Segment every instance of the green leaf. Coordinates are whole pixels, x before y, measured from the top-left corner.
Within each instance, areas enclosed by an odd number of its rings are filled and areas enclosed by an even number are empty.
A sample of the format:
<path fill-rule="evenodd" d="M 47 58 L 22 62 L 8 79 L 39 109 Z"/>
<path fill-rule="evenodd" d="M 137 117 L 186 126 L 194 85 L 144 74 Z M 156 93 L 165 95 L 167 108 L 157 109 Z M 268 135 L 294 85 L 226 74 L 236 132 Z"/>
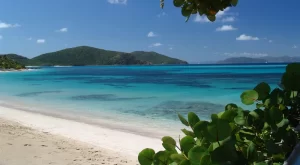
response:
<path fill-rule="evenodd" d="M 191 15 L 189 15 L 188 17 L 187 15 L 185 22 L 189 22 L 187 21 L 189 20 Z"/>
<path fill-rule="evenodd" d="M 168 152 L 164 151 L 159 151 L 159 152 L 155 154 L 153 160 L 154 158 L 153 164 L 156 165 L 165 165 L 170 163 L 170 154 Z"/>
<path fill-rule="evenodd" d="M 210 155 L 206 155 L 204 156 L 203 156 L 200 162 L 200 165 L 211 165 L 211 159 Z"/>
<path fill-rule="evenodd" d="M 282 152 L 282 148 L 278 145 L 276 144 L 272 141 L 267 141 L 266 144 L 266 148 L 269 154 L 278 154 Z"/>
<path fill-rule="evenodd" d="M 211 20 L 209 21 L 214 22 L 216 20 L 216 16 L 214 15 L 209 15 L 207 16 L 208 20 Z"/>
<path fill-rule="evenodd" d="M 181 115 L 179 113 L 178 116 L 180 120 L 182 123 L 183 124 L 186 126 L 190 126 L 189 125 L 188 121 Z"/>
<path fill-rule="evenodd" d="M 276 105 L 277 107 L 277 104 L 281 104 L 283 100 L 284 95 L 283 91 L 278 88 L 274 89 L 270 94 L 270 105 Z"/>
<path fill-rule="evenodd" d="M 195 125 L 193 131 L 194 129 L 194 133 L 196 137 L 200 139 L 201 138 L 204 136 L 205 132 L 207 132 L 207 125 L 210 123 L 206 121 L 201 121 L 199 122 Z"/>
<path fill-rule="evenodd" d="M 255 132 L 254 134 L 253 130 L 247 129 L 243 129 L 239 131 L 239 134 L 240 138 L 245 139 L 249 140 L 247 141 L 252 141 L 255 137 Z"/>
<path fill-rule="evenodd" d="M 193 128 L 196 124 L 197 123 L 200 121 L 199 117 L 194 113 L 193 112 L 189 112 L 188 115 L 188 119 L 189 125 Z"/>
<path fill-rule="evenodd" d="M 191 15 L 192 11 L 190 8 L 189 10 L 187 5 L 184 5 L 182 8 L 181 12 L 183 16 L 187 17 Z"/>
<path fill-rule="evenodd" d="M 300 73 L 295 71 L 293 72 L 285 72 L 282 77 L 281 82 L 281 83 L 287 91 L 299 91 L 300 89 Z"/>
<path fill-rule="evenodd" d="M 151 165 L 153 163 L 155 152 L 153 149 L 147 148 L 143 150 L 139 153 L 138 158 L 138 160 L 141 165 Z"/>
<path fill-rule="evenodd" d="M 271 103 L 271 100 L 269 98 L 263 101 L 263 105 L 267 108 L 269 108 Z"/>
<path fill-rule="evenodd" d="M 235 109 L 231 109 L 229 110 L 228 110 L 222 113 L 221 117 L 220 118 L 225 120 L 229 122 L 233 121 L 237 114 L 237 110 Z"/>
<path fill-rule="evenodd" d="M 258 100 L 263 100 L 267 97 L 268 97 L 271 90 L 270 86 L 268 84 L 264 82 L 263 82 L 259 84 L 253 89 L 258 93 L 259 98 L 258 96 Z"/>
<path fill-rule="evenodd" d="M 240 97 L 243 104 L 248 105 L 250 105 L 254 103 L 258 98 L 258 93 L 254 90 L 250 90 L 243 92 Z"/>
<path fill-rule="evenodd" d="M 272 155 L 273 160 L 276 162 L 283 162 L 285 160 L 285 156 L 282 152 L 281 154 L 276 154 Z M 281 164 L 275 164 L 278 165 L 283 165 Z M 275 165 L 274 163 L 273 165 Z"/>
<path fill-rule="evenodd" d="M 239 107 L 235 104 L 231 103 L 229 105 L 228 103 L 225 107 L 225 111 L 230 110 L 237 110 L 238 108 Z"/>
<path fill-rule="evenodd" d="M 173 0 L 173 3 L 175 7 L 180 7 L 184 4 L 184 0 Z"/>
<path fill-rule="evenodd" d="M 237 160 L 238 158 L 238 156 L 234 146 L 232 145 L 223 145 L 217 148 L 213 151 L 211 153 L 211 157 L 212 163 L 216 163 L 221 164 L 225 163 L 229 161 L 233 162 Z"/>
<path fill-rule="evenodd" d="M 238 4 L 238 0 L 231 0 L 231 4 L 234 6 L 236 6 Z"/>
<path fill-rule="evenodd" d="M 255 160 L 257 156 L 257 153 L 255 144 L 252 142 L 251 141 L 247 149 L 247 154 L 246 158 L 250 160 Z"/>
<path fill-rule="evenodd" d="M 265 162 L 254 162 L 254 165 L 269 165 Z"/>
<path fill-rule="evenodd" d="M 202 156 L 208 155 L 207 149 L 204 147 L 199 146 L 195 146 L 195 147 L 191 149 L 188 153 L 188 157 L 191 163 L 191 164 L 196 165 L 196 164 L 200 165 L 200 160 L 204 157 Z"/>
<path fill-rule="evenodd" d="M 300 63 L 291 63 L 287 65 L 286 68 L 286 72 L 291 73 L 293 72 L 300 73 Z"/>
<path fill-rule="evenodd" d="M 263 119 L 264 117 L 264 111 L 260 109 L 256 109 L 252 111 L 248 114 L 251 115 L 254 119 L 258 120 L 256 119 Z"/>
<path fill-rule="evenodd" d="M 182 151 L 186 154 L 188 154 L 189 150 L 194 147 L 195 143 L 195 141 L 193 137 L 189 136 L 186 136 L 180 140 L 180 146 Z"/>
<path fill-rule="evenodd" d="M 221 119 L 219 119 L 217 118 L 207 125 L 207 133 L 204 133 L 205 139 L 206 137 L 209 141 L 214 142 L 221 141 L 225 139 L 230 136 L 232 131 L 228 121 Z"/>
<path fill-rule="evenodd" d="M 246 121 L 244 114 L 244 111 L 241 109 L 240 108 L 237 112 L 237 114 L 235 118 L 234 119 L 235 123 L 239 125 L 245 125 Z"/>
<path fill-rule="evenodd" d="M 280 127 L 279 128 L 284 126 L 288 124 L 289 122 L 289 120 L 287 119 L 283 119 L 280 123 L 276 124 L 278 126 L 276 127 Z"/>
<path fill-rule="evenodd" d="M 190 161 L 189 160 L 185 160 L 183 161 L 178 165 L 191 165 Z"/>
<path fill-rule="evenodd" d="M 172 160 L 178 163 L 183 162 L 181 161 L 185 160 L 187 159 L 181 154 L 173 154 L 170 156 L 171 160 Z"/>
<path fill-rule="evenodd" d="M 263 105 L 265 104 L 258 103 L 256 105 L 257 110 L 258 109 L 265 106 Z"/>
<path fill-rule="evenodd" d="M 280 123 L 283 119 L 283 115 L 282 111 L 281 111 L 277 108 L 276 107 L 272 107 L 269 112 L 270 117 L 273 122 L 275 122 L 275 124 L 276 124 Z"/>
<path fill-rule="evenodd" d="M 176 142 L 173 138 L 169 136 L 166 136 L 162 138 L 163 144 L 162 144 L 165 149 L 169 151 L 174 151 L 176 146 Z"/>
<path fill-rule="evenodd" d="M 197 138 L 196 145 L 201 146 L 208 148 L 210 145 L 211 144 L 210 141 L 205 138 L 200 139 L 202 140 L 198 139 Z"/>
<path fill-rule="evenodd" d="M 188 135 L 192 137 L 196 137 L 195 136 L 194 132 L 184 129 L 181 129 L 182 132 L 186 135 Z"/>
<path fill-rule="evenodd" d="M 212 122 L 217 122 L 217 121 L 219 118 L 217 114 L 212 114 L 211 117 Z"/>

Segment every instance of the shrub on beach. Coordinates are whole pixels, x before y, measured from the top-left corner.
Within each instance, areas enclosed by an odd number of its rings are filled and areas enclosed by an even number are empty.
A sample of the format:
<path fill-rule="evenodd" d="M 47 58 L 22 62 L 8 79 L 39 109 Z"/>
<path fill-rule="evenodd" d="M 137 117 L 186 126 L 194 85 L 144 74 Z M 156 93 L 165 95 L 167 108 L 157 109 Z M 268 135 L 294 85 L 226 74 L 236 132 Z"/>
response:
<path fill-rule="evenodd" d="M 300 63 L 294 63 L 287 65 L 286 70 L 282 77 L 280 87 L 271 90 L 270 86 L 266 83 L 262 82 L 252 89 L 244 92 L 240 95 L 241 102 L 246 105 L 256 104 L 256 109 L 251 111 L 243 109 L 232 103 L 225 106 L 225 110 L 217 114 L 212 114 L 210 122 L 202 120 L 193 112 L 189 112 L 186 120 L 182 115 L 178 114 L 180 120 L 188 129 L 180 130 L 186 135 L 177 142 L 171 137 L 167 136 L 162 138 L 162 145 L 166 150 L 156 152 L 152 149 L 146 148 L 139 153 L 138 159 L 141 165 L 166 165 L 170 164 L 191 165 L 230 165 L 270 165 L 268 164 L 278 165 L 283 164 L 285 160 L 289 157 L 300 139 L 299 129 L 300 111 Z"/>

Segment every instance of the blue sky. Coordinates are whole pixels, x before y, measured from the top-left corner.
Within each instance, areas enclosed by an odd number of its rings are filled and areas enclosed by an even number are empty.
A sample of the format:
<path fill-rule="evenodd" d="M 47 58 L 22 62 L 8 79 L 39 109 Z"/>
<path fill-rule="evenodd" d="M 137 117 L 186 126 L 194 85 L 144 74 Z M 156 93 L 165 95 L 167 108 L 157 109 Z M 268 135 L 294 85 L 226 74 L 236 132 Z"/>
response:
<path fill-rule="evenodd" d="M 214 61 L 235 56 L 247 56 L 254 57 L 287 55 L 292 56 L 300 56 L 300 21 L 298 9 L 300 1 L 292 0 L 285 2 L 277 0 L 240 0 L 238 6 L 218 14 L 217 22 L 211 23 L 199 16 L 194 16 L 186 24 L 185 19 L 181 14 L 180 8 L 175 8 L 171 0 L 167 0 L 163 11 L 159 6 L 159 0 L 46 0 L 0 0 L 1 7 L 0 14 L 0 54 L 7 53 L 15 53 L 29 57 L 33 57 L 43 53 L 55 51 L 66 48 L 84 45 L 110 50 L 129 52 L 137 50 L 154 51 L 170 56 L 193 62 Z"/>

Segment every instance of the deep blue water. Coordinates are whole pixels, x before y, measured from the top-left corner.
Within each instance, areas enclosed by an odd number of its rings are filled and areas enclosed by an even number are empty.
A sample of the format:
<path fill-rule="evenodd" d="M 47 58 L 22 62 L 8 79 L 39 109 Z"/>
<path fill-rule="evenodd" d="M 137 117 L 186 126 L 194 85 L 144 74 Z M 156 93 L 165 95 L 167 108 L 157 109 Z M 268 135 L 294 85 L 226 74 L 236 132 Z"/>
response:
<path fill-rule="evenodd" d="M 241 92 L 248 89 L 252 89 L 256 84 L 263 81 L 271 84 L 275 88 L 280 81 L 281 76 L 285 69 L 285 64 L 259 65 L 255 65 L 203 65 L 161 66 L 112 66 L 68 67 L 50 67 L 32 71 L 0 73 L 0 100 L 4 103 L 22 106 L 39 111 L 41 109 L 48 112 L 60 112 L 83 116 L 88 114 L 94 117 L 100 117 L 105 114 L 107 118 L 118 118 L 117 116 L 126 116 L 137 117 L 142 120 L 147 118 L 153 120 L 170 122 L 177 121 L 176 112 L 187 114 L 190 110 L 199 114 L 201 118 L 209 118 L 211 113 L 215 113 L 221 111 L 227 103 L 235 102 L 241 105 L 239 97 Z"/>

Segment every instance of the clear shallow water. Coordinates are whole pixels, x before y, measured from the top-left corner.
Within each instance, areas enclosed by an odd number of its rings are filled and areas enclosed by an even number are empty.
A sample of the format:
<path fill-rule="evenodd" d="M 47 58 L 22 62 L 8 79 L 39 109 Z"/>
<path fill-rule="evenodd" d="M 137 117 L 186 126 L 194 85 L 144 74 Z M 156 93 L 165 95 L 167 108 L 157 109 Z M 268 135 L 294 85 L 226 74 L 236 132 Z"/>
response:
<path fill-rule="evenodd" d="M 96 118 L 105 116 L 106 119 L 117 120 L 130 123 L 135 123 L 137 118 L 139 123 L 159 127 L 159 123 L 167 123 L 171 126 L 174 123 L 178 123 L 176 112 L 187 114 L 190 110 L 199 114 L 200 118 L 208 119 L 211 113 L 215 113 L 223 110 L 224 105 L 231 102 L 240 103 L 239 96 L 244 90 L 251 89 L 258 83 L 264 81 L 270 83 L 272 87 L 276 87 L 280 81 L 281 75 L 285 69 L 285 65 L 198 65 L 176 66 L 111 66 L 77 67 L 62 67 L 46 68 L 36 71 L 14 72 L 0 73 L 0 101 L 14 105 L 25 106 L 38 111 L 42 109 L 47 112 L 59 112 L 79 117 L 87 116 Z"/>

